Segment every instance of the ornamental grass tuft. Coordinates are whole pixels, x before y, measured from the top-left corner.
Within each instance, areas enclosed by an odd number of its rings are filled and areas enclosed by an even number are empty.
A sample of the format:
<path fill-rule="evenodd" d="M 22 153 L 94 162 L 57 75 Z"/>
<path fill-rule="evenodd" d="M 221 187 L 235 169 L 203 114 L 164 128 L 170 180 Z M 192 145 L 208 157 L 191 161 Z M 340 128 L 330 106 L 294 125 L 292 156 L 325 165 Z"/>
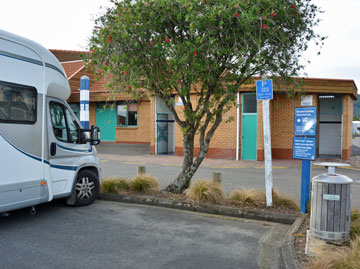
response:
<path fill-rule="evenodd" d="M 351 240 L 350 247 L 348 248 L 344 248 L 339 250 L 335 250 L 327 252 L 320 256 L 315 259 L 309 267 L 313 269 L 356 269 L 360 268 L 360 237 L 356 236 L 355 238 Z"/>
<path fill-rule="evenodd" d="M 235 190 L 231 192 L 229 200 L 230 203 L 239 206 L 256 206 L 254 207 L 261 206 L 265 206 L 266 204 L 266 199 L 265 192 L 255 189 L 243 189 L 239 190 Z"/>
<path fill-rule="evenodd" d="M 148 194 L 152 194 L 160 192 L 160 184 L 158 180 L 154 177 L 150 175 L 144 175 L 146 174 L 142 175 L 139 175 L 135 178 L 130 181 L 130 189 L 135 192 L 138 192 Z"/>
<path fill-rule="evenodd" d="M 195 201 L 200 202 L 207 203 L 222 204 L 226 198 L 225 193 L 222 186 L 219 182 L 213 180 L 197 179 L 195 182 L 191 183 L 190 188 L 187 190 L 186 195 L 189 198 Z"/>
<path fill-rule="evenodd" d="M 299 206 L 297 202 L 294 199 L 287 195 L 283 193 L 280 193 L 278 190 L 274 189 L 273 188 L 272 195 L 273 205 L 275 206 L 282 207 L 295 210 L 297 211 L 299 210 Z"/>
<path fill-rule="evenodd" d="M 125 192 L 129 191 L 130 187 L 130 180 L 122 178 L 106 178 L 102 180 L 101 187 L 101 192 L 106 193 L 118 193 Z"/>
<path fill-rule="evenodd" d="M 360 236 L 360 211 L 358 209 L 352 208 L 351 213 L 351 221 L 350 236 L 351 238 L 355 238 L 356 236 Z"/>

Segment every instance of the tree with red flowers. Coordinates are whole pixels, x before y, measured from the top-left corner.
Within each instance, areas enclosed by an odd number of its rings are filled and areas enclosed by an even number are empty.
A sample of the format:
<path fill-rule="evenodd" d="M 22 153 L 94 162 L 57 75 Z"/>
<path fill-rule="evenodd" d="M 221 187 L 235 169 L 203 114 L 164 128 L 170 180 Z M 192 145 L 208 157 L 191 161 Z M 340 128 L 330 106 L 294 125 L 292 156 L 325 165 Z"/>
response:
<path fill-rule="evenodd" d="M 241 85 L 247 82 L 253 75 L 265 75 L 273 77 L 287 78 L 297 75 L 302 68 L 298 58 L 307 48 L 309 41 L 322 42 L 323 38 L 316 34 L 313 29 L 318 23 L 317 14 L 320 10 L 309 0 L 211 0 L 205 1 L 189 0 L 113 0 L 113 6 L 96 20 L 96 25 L 89 43 L 90 52 L 88 61 L 104 74 L 111 74 L 112 81 L 109 85 L 114 90 L 122 90 L 138 96 L 139 92 L 143 91 L 161 98 L 172 112 L 183 133 L 184 158 L 182 170 L 170 185 L 166 187 L 167 191 L 180 193 L 188 187 L 191 179 L 209 150 L 210 142 L 225 113 L 235 104 L 236 93 Z M 174 95 L 180 97 L 184 105 L 183 110 L 180 114 L 174 107 Z M 194 157 L 194 139 L 198 139 L 200 147 L 199 153 Z M 194 93 L 198 98 L 191 98 Z"/>

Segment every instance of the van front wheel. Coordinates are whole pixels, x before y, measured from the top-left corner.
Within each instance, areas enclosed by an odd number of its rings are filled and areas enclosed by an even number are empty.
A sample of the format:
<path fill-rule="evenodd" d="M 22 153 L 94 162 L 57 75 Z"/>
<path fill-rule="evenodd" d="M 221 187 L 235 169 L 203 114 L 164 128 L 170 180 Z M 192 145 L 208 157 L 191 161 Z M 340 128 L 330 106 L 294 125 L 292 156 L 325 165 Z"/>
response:
<path fill-rule="evenodd" d="M 75 187 L 76 200 L 75 205 L 78 206 L 85 206 L 90 204 L 96 199 L 99 192 L 99 187 L 100 189 L 98 178 L 96 174 L 89 170 L 83 170 L 78 173 L 78 174 Z"/>

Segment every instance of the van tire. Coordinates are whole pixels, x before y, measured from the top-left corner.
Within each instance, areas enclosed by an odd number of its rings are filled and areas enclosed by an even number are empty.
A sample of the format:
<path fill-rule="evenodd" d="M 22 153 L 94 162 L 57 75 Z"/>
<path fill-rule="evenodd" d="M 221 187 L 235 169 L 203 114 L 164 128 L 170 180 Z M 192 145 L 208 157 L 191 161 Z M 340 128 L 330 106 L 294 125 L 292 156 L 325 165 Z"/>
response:
<path fill-rule="evenodd" d="M 75 198 L 76 198 L 75 202 L 75 206 L 85 206 L 90 204 L 94 202 L 94 201 L 97 197 L 99 193 L 100 186 L 99 184 L 99 180 L 96 174 L 89 170 L 81 170 L 78 174 L 76 180 L 75 187 L 74 185 Z"/>

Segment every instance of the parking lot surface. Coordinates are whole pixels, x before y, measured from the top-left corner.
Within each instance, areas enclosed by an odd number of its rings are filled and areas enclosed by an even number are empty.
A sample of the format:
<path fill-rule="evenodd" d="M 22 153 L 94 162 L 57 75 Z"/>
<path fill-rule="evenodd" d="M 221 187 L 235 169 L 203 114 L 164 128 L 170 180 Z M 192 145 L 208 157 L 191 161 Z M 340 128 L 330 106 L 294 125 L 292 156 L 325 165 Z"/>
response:
<path fill-rule="evenodd" d="M 97 201 L 88 207 L 69 207 L 59 202 L 54 202 L 37 207 L 37 214 L 33 216 L 29 215 L 29 210 L 25 209 L 12 212 L 9 217 L 0 217 L 0 254 L 1 268 L 160 268 L 282 268 L 280 256 L 280 244 L 289 226 L 264 222 L 260 222 L 153 207 L 102 201 Z"/>

